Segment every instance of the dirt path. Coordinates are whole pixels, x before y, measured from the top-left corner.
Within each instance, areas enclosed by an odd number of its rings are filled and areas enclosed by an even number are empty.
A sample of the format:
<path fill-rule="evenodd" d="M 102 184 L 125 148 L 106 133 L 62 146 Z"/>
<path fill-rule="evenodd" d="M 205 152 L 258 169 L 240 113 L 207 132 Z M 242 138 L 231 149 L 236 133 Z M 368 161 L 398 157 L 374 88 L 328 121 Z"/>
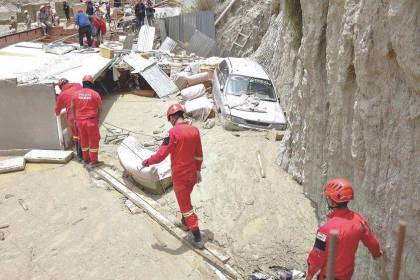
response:
<path fill-rule="evenodd" d="M 264 138 L 265 133 L 257 132 L 245 132 L 233 133 L 223 130 L 219 123 L 211 130 L 202 129 L 202 123 L 195 123 L 201 130 L 204 153 L 203 183 L 193 191 L 193 203 L 199 216 L 202 227 L 207 233 L 214 236 L 215 242 L 232 257 L 232 263 L 246 274 L 259 266 L 280 265 L 305 271 L 306 257 L 312 245 L 317 224 L 316 216 L 313 208 L 302 192 L 302 188 L 275 163 L 279 142 L 270 142 Z M 177 102 L 173 100 L 165 101 L 157 99 L 129 95 L 107 97 L 104 102 L 106 110 L 105 125 L 113 124 L 139 133 L 134 135 L 142 141 L 150 141 L 155 136 L 163 136 L 170 127 L 165 117 L 167 105 Z M 164 206 L 167 215 L 173 215 L 178 209 L 172 190 L 162 196 L 151 196 Z M 101 156 L 105 161 L 113 164 L 121 170 L 116 151 L 117 145 L 102 145 Z M 260 174 L 256 156 L 257 150 L 261 151 L 265 164 L 267 176 L 263 179 Z M 107 132 L 102 128 L 103 138 Z"/>
<path fill-rule="evenodd" d="M 5 234 L 5 240 L 0 241 L 0 279 L 214 279 L 214 275 L 203 261 L 161 228 L 145 214 L 131 215 L 124 205 L 120 194 L 104 185 L 97 184 L 80 164 L 73 161 L 66 165 L 49 165 L 29 164 L 24 172 L 0 175 L 0 224 L 10 224 L 9 228 L 1 229 Z M 17 199 L 23 199 L 29 210 L 24 212 Z"/>

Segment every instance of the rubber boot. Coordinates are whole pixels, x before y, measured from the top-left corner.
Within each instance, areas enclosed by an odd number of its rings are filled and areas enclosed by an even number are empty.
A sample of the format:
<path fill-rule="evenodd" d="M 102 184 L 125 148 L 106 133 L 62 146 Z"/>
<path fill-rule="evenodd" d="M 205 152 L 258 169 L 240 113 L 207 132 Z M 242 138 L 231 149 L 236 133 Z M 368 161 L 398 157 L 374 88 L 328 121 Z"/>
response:
<path fill-rule="evenodd" d="M 83 160 L 81 147 L 79 142 L 76 142 L 75 145 L 76 151 L 76 155 L 79 161 L 82 162 Z"/>
<path fill-rule="evenodd" d="M 195 247 L 199 249 L 203 249 L 204 247 L 204 243 L 202 239 L 200 230 L 198 229 L 194 231 L 191 231 L 191 235 L 192 237 L 190 241 L 191 244 Z"/>

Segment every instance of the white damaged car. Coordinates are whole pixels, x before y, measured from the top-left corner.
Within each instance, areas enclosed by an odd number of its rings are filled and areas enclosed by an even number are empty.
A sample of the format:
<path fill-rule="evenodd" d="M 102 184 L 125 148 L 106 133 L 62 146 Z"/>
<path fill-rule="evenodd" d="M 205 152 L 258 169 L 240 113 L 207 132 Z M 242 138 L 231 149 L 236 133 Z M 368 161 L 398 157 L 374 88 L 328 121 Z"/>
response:
<path fill-rule="evenodd" d="M 287 123 L 284 113 L 279 103 L 277 94 L 269 77 L 262 67 L 256 62 L 247 58 L 225 58 L 220 64 L 214 75 L 213 88 L 213 94 L 218 112 L 221 114 L 225 129 L 239 129 L 243 128 L 247 129 L 268 130 L 274 129 L 278 130 L 282 130 L 286 129 Z"/>

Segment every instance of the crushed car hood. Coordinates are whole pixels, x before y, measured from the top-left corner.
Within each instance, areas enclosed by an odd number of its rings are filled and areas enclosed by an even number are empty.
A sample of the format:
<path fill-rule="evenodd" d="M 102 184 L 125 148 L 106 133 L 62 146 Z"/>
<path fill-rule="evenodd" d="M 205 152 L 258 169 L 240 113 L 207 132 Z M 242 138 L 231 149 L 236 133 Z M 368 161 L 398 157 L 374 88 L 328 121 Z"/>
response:
<path fill-rule="evenodd" d="M 275 101 L 264 101 L 259 99 L 252 96 L 247 96 L 243 95 L 239 96 L 230 95 L 226 97 L 226 105 L 228 106 L 230 115 L 244 119 L 248 120 L 261 122 L 268 123 L 278 123 L 282 124 L 286 123 L 283 111 L 279 103 Z"/>

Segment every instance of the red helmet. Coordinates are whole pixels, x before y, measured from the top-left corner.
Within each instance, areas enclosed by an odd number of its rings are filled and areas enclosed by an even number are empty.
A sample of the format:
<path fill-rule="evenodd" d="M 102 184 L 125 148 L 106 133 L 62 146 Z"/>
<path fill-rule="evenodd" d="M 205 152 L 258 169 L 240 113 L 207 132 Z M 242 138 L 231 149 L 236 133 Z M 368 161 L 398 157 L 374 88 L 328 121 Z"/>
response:
<path fill-rule="evenodd" d="M 332 179 L 327 182 L 324 189 L 324 196 L 328 198 L 337 203 L 341 203 L 350 201 L 354 198 L 353 193 L 353 189 L 351 183 L 344 179 L 338 178 L 334 179 Z"/>
<path fill-rule="evenodd" d="M 62 89 L 62 87 L 66 84 L 70 82 L 66 79 L 64 78 L 63 78 L 62 78 L 58 80 L 57 84 L 60 89 Z"/>
<path fill-rule="evenodd" d="M 94 84 L 94 80 L 92 76 L 90 75 L 85 75 L 83 79 L 83 82 L 89 82 L 93 84 Z"/>
<path fill-rule="evenodd" d="M 181 112 L 185 113 L 185 111 L 184 107 L 180 104 L 174 104 L 170 106 L 167 111 L 167 116 L 168 122 L 170 117 L 170 116 L 178 112 Z"/>

